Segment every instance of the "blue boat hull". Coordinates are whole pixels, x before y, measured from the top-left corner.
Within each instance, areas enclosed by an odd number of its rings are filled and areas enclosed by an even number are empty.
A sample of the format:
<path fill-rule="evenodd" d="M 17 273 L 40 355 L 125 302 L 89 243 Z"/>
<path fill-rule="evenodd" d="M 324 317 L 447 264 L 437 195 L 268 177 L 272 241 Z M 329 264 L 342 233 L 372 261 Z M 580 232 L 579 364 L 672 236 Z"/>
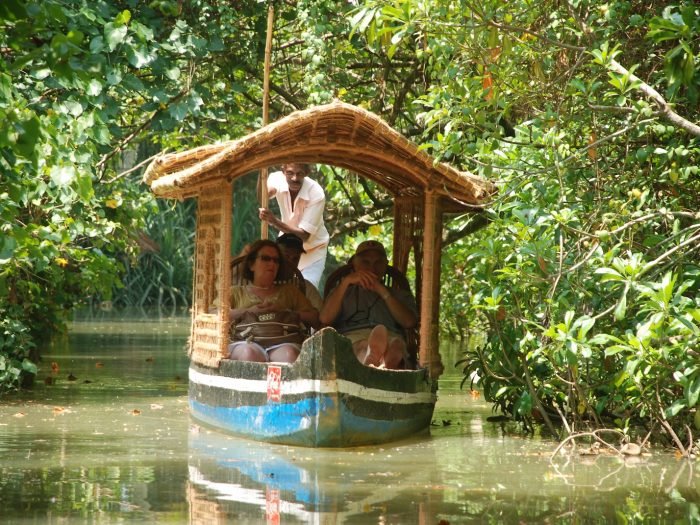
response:
<path fill-rule="evenodd" d="M 411 371 L 384 370 L 363 366 L 355 358 L 349 341 L 329 327 L 317 333 L 303 344 L 301 356 L 292 365 L 234 361 L 224 360 L 217 370 L 192 363 L 190 369 L 190 408 L 192 416 L 201 423 L 236 435 L 267 442 L 310 447 L 345 447 L 390 442 L 410 436 L 429 427 L 436 400 L 436 384 L 430 380 L 425 370 Z"/>

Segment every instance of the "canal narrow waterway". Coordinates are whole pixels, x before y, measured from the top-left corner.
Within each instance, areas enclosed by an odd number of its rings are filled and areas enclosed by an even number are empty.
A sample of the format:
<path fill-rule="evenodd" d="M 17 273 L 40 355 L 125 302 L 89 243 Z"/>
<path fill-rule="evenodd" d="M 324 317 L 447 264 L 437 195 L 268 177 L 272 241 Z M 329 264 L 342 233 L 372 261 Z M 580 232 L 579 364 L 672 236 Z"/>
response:
<path fill-rule="evenodd" d="M 557 444 L 538 437 L 520 436 L 516 428 L 486 421 L 491 408 L 479 398 L 468 395 L 459 388 L 462 376 L 453 363 L 461 356 L 458 345 L 445 345 L 442 351 L 447 370 L 440 383 L 440 395 L 431 432 L 392 445 L 336 450 L 322 450 L 266 445 L 228 437 L 198 426 L 189 419 L 187 404 L 187 360 L 184 349 L 189 330 L 188 318 L 101 317 L 97 315 L 72 323 L 69 336 L 47 350 L 34 389 L 0 399 L 0 523 L 128 523 L 357 524 L 568 523 L 699 523 L 700 477 L 694 463 L 660 451 L 626 460 L 609 456 L 550 457 Z"/>

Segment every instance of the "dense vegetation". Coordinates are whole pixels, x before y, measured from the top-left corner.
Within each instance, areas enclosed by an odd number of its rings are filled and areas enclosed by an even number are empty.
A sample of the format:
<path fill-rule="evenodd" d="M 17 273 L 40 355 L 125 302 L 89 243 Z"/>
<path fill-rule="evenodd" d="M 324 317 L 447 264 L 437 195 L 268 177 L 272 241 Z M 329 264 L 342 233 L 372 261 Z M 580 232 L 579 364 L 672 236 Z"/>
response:
<path fill-rule="evenodd" d="M 445 232 L 443 329 L 462 338 L 484 331 L 483 340 L 464 356 L 465 381 L 476 382 L 496 408 L 530 426 L 541 420 L 553 433 L 614 426 L 631 435 L 649 432 L 685 452 L 690 450 L 700 388 L 698 341 L 700 321 L 698 249 L 700 245 L 698 113 L 700 12 L 694 2 L 626 1 L 369 1 L 356 5 L 328 0 L 275 2 L 271 118 L 336 97 L 371 109 L 438 158 L 497 182 L 500 193 L 483 214 L 454 217 Z M 32 348 L 61 327 L 72 306 L 97 299 L 122 304 L 179 306 L 187 297 L 192 211 L 187 204 L 155 203 L 140 182 L 140 164 L 162 149 L 179 149 L 240 135 L 259 126 L 267 4 L 250 0 L 120 1 L 51 0 L 31 2 L 12 0 L 0 4 L 0 143 L 2 236 L 0 247 L 0 384 L 12 385 L 22 370 L 34 371 Z M 332 201 L 327 217 L 335 232 L 336 256 L 345 255 L 344 236 L 387 235 L 392 201 L 381 190 L 338 170 L 324 168 L 321 175 Z M 251 211 L 240 206 L 238 242 L 255 231 Z"/>

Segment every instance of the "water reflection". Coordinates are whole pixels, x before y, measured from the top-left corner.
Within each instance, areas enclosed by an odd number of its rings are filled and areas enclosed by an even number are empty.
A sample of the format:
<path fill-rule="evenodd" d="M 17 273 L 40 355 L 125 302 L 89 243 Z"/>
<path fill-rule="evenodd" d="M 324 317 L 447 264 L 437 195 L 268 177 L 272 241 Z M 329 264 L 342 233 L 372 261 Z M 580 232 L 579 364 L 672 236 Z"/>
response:
<path fill-rule="evenodd" d="M 127 317 L 80 320 L 72 324 L 69 338 L 57 341 L 44 352 L 37 383 L 32 390 L 3 398 L 0 403 L 0 523 L 69 523 L 122 520 L 150 522 L 155 517 L 174 516 L 175 522 L 186 522 L 187 504 L 185 500 L 188 415 L 186 397 L 187 361 L 183 347 L 190 327 L 185 317 L 155 319 L 136 315 Z"/>
<path fill-rule="evenodd" d="M 698 520 L 698 478 L 690 462 L 646 459 L 631 461 L 603 455 L 583 463 L 580 458 L 560 459 L 550 463 L 551 446 L 535 446 L 532 441 L 492 436 L 435 436 L 379 449 L 327 450 L 303 449 L 247 442 L 195 427 L 190 437 L 189 488 L 188 496 L 192 523 L 209 523 L 215 520 L 240 523 L 339 524 L 364 523 L 380 524 L 479 523 L 606 523 L 620 520 L 624 516 L 632 520 L 683 523 Z"/>
<path fill-rule="evenodd" d="M 337 450 L 294 448 L 227 438 L 215 432 L 195 427 L 191 435 L 189 470 L 190 489 L 189 498 L 194 523 L 209 523 L 204 517 L 204 509 L 225 520 L 258 519 L 264 518 L 269 523 L 382 523 L 385 516 L 402 517 L 397 523 L 417 523 L 420 516 L 427 517 L 424 498 L 413 494 L 407 499 L 398 496 L 411 485 L 423 485 L 430 482 L 425 471 L 416 469 L 410 462 L 395 457 L 399 449 L 393 448 L 378 450 L 374 448 Z M 424 457 L 420 463 L 429 464 L 431 458 Z"/>
<path fill-rule="evenodd" d="M 699 523 L 700 477 L 693 463 L 659 452 L 631 461 L 609 456 L 550 457 L 556 444 L 540 437 L 524 437 L 486 419 L 490 412 L 488 405 L 459 391 L 460 372 L 452 367 L 441 380 L 439 401 L 430 433 L 389 445 L 336 450 L 307 449 L 263 444 L 232 438 L 193 424 L 187 414 L 187 360 L 183 348 L 190 329 L 187 318 L 146 319 L 139 317 L 92 319 L 74 323 L 69 339 L 49 350 L 39 376 L 55 377 L 55 383 L 40 381 L 32 391 L 0 400 L 0 523 L 162 522 L 181 523 L 321 524 L 556 523 L 654 522 Z M 442 348 L 446 365 L 455 362 L 460 354 L 456 345 Z"/>

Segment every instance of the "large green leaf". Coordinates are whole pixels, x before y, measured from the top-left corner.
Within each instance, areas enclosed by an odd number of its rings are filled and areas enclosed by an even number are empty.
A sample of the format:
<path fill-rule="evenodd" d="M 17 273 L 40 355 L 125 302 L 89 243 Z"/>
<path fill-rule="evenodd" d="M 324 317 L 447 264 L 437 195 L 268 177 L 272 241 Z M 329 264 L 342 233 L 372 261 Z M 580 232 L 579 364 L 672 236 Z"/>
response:
<path fill-rule="evenodd" d="M 33 117 L 20 123 L 21 130 L 16 142 L 16 151 L 26 158 L 31 159 L 34 157 L 36 145 L 39 141 L 41 133 L 41 123 L 37 117 Z"/>
<path fill-rule="evenodd" d="M 104 25 L 104 35 L 109 51 L 114 51 L 119 45 L 123 43 L 126 37 L 128 30 L 127 25 L 120 25 L 110 22 Z"/>
<path fill-rule="evenodd" d="M 687 389 L 686 394 L 687 406 L 692 409 L 697 403 L 700 396 L 700 375 L 696 375 L 696 376 L 689 385 Z"/>

